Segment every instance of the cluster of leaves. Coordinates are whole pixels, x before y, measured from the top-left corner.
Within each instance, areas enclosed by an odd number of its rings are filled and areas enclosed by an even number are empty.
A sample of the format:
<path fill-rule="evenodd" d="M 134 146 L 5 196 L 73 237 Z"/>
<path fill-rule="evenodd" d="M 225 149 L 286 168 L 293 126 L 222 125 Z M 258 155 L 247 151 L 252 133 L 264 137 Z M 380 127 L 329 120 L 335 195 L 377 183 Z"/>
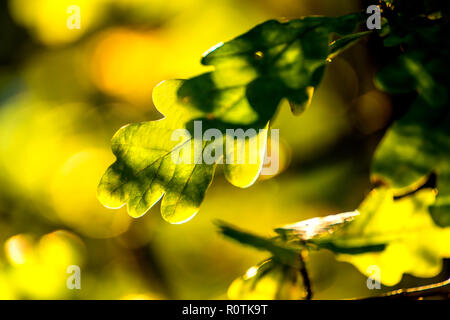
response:
<path fill-rule="evenodd" d="M 180 223 L 188 220 L 196 214 L 213 177 L 217 162 L 210 164 L 202 163 L 198 157 L 216 148 L 213 144 L 222 142 L 214 139 L 205 142 L 195 136 L 192 129 L 194 121 L 201 121 L 203 129 L 218 128 L 226 137 L 226 129 L 240 128 L 245 129 L 256 129 L 266 128 L 283 98 L 288 99 L 294 114 L 300 114 L 310 102 L 312 94 L 322 78 L 327 62 L 367 33 L 352 33 L 363 17 L 360 13 L 336 18 L 309 17 L 283 23 L 272 20 L 257 26 L 245 34 L 214 48 L 203 57 L 202 64 L 214 67 L 215 70 L 187 80 L 172 80 L 164 82 L 154 89 L 153 95 L 155 106 L 164 115 L 163 119 L 125 126 L 116 133 L 112 140 L 112 149 L 117 160 L 104 174 L 98 188 L 98 198 L 106 207 L 117 208 L 127 204 L 129 214 L 134 217 L 140 217 L 164 196 L 160 209 L 165 220 L 171 223 Z M 260 172 L 265 154 L 266 138 L 254 136 L 237 142 L 235 150 L 255 139 L 264 141 L 246 157 L 256 156 L 258 160 L 255 164 L 236 164 L 224 162 L 224 175 L 234 186 L 247 187 L 254 183 Z M 191 144 L 191 165 L 182 160 L 182 147 Z M 186 134 L 176 141 L 172 137 L 174 130 L 183 128 L 191 133 Z M 330 43 L 332 32 L 341 35 L 339 39 Z M 203 151 L 195 153 L 196 148 Z"/>
<path fill-rule="evenodd" d="M 352 220 L 359 212 L 355 211 L 321 218 L 314 218 L 294 224 L 275 229 L 278 235 L 274 237 L 268 238 L 253 234 L 239 229 L 233 226 L 220 221 L 217 223 L 222 234 L 243 244 L 261 250 L 270 252 L 272 256 L 256 266 L 251 267 L 246 274 L 233 282 L 228 293 L 231 299 L 292 299 L 311 298 L 312 293 L 311 286 L 305 263 L 304 252 L 313 244 L 312 239 L 325 233 L 332 232 L 337 227 L 344 223 Z"/>
<path fill-rule="evenodd" d="M 429 206 L 435 222 L 441 226 L 450 226 L 450 167 L 448 161 L 450 154 L 450 124 L 449 99 L 447 85 L 450 81 L 449 71 L 450 42 L 442 39 L 447 39 L 448 22 L 441 11 L 424 13 L 415 15 L 404 15 L 388 11 L 389 22 L 383 27 L 386 35 L 383 40 L 386 47 L 401 47 L 402 53 L 394 62 L 382 68 L 374 81 L 380 89 L 392 94 L 400 94 L 415 93 L 416 97 L 406 114 L 391 127 L 377 150 L 372 171 L 387 182 L 398 196 L 413 191 L 419 187 L 431 173 L 437 174 L 438 200 Z"/>
<path fill-rule="evenodd" d="M 304 284 L 305 280 L 301 277 L 304 251 L 327 249 L 335 253 L 338 260 L 350 262 L 364 274 L 370 272 L 369 266 L 376 265 L 383 271 L 381 282 L 386 285 L 396 285 L 401 279 L 403 274 L 407 273 L 420 277 L 432 277 L 437 275 L 442 267 L 442 257 L 450 257 L 450 249 L 447 244 L 450 237 L 450 228 L 441 228 L 434 223 L 428 211 L 428 207 L 435 202 L 436 194 L 432 189 L 423 189 L 410 196 L 395 200 L 392 190 L 385 188 L 377 188 L 372 191 L 355 212 L 344 213 L 320 218 L 315 218 L 275 229 L 276 236 L 269 238 L 259 236 L 240 230 L 235 227 L 219 222 L 220 231 L 226 236 L 251 247 L 270 252 L 271 256 L 269 265 L 265 262 L 252 268 L 243 276 L 235 281 L 230 288 L 229 295 L 233 298 L 257 298 L 271 299 L 276 298 L 293 299 L 306 297 L 307 287 L 297 295 L 282 294 L 285 287 L 297 287 L 299 281 Z M 258 283 L 264 277 L 264 282 Z M 280 282 L 280 277 L 285 280 Z"/>
<path fill-rule="evenodd" d="M 219 222 L 221 233 L 242 243 L 271 253 L 271 257 L 234 282 L 230 288 L 230 296 L 236 298 L 308 298 L 311 294 L 303 253 L 315 249 L 328 249 L 336 253 L 338 258 L 352 263 L 364 274 L 368 265 L 378 265 L 384 269 L 382 283 L 389 285 L 398 284 L 404 272 L 423 277 L 435 276 L 441 269 L 442 257 L 449 257 L 450 221 L 450 168 L 448 163 L 450 123 L 447 94 L 449 43 L 441 40 L 446 38 L 447 10 L 435 11 L 434 5 L 412 13 L 404 1 L 384 0 L 383 5 L 384 24 L 378 35 L 386 47 L 399 48 L 400 55 L 377 74 L 375 82 L 379 89 L 392 94 L 412 94 L 417 97 L 387 132 L 376 152 L 373 164 L 373 175 L 384 181 L 383 186 L 373 190 L 356 212 L 314 219 L 276 229 L 277 235 L 271 238 L 260 237 Z M 112 148 L 117 160 L 105 173 L 98 187 L 98 197 L 106 207 L 117 208 L 127 204 L 130 215 L 138 218 L 162 198 L 161 210 L 163 218 L 171 223 L 180 223 L 188 220 L 196 214 L 213 177 L 217 162 L 206 164 L 192 159 L 191 164 L 173 162 L 184 146 L 210 152 L 218 140 L 203 141 L 196 138 L 192 131 L 194 121 L 201 121 L 204 129 L 218 128 L 225 134 L 227 128 L 259 129 L 268 127 L 282 99 L 287 99 L 294 114 L 302 113 L 310 102 L 314 91 L 321 80 L 327 63 L 369 32 L 354 32 L 356 26 L 366 18 L 360 13 L 335 18 L 309 17 L 282 23 L 271 20 L 228 42 L 215 47 L 203 57 L 202 63 L 215 69 L 191 79 L 166 81 L 154 89 L 154 105 L 164 115 L 163 119 L 125 126 L 112 138 Z M 253 185 L 260 172 L 265 154 L 266 135 L 256 151 L 257 163 L 252 165 L 224 163 L 225 177 L 238 188 Z M 190 132 L 177 141 L 172 140 L 173 131 L 182 128 Z M 437 184 L 431 188 L 423 188 L 431 174 L 437 177 Z M 339 39 L 332 41 L 331 34 L 339 34 Z M 237 144 L 245 145 L 250 142 L 244 139 Z M 345 223 L 354 219 L 358 212 L 362 213 L 352 223 Z M 344 226 L 333 233 L 340 224 Z"/>
<path fill-rule="evenodd" d="M 399 47 L 401 53 L 393 62 L 382 68 L 374 80 L 379 89 L 394 95 L 415 94 L 414 102 L 404 110 L 388 131 L 377 149 L 373 162 L 373 177 L 383 182 L 383 186 L 373 189 L 358 210 L 361 215 L 332 234 L 323 234 L 329 226 L 351 220 L 339 215 L 309 220 L 274 230 L 282 235 L 266 240 L 288 247 L 301 257 L 303 250 L 327 249 L 336 253 L 337 259 L 350 262 L 364 274 L 368 274 L 370 265 L 376 265 L 383 270 L 382 284 L 394 285 L 400 282 L 403 274 L 407 273 L 420 277 L 431 277 L 437 275 L 442 267 L 442 258 L 450 256 L 448 245 L 450 235 L 450 209 L 449 203 L 450 179 L 448 159 L 450 152 L 450 115 L 448 107 L 449 98 L 446 85 L 450 80 L 447 72 L 450 43 L 446 40 L 447 21 L 443 19 L 444 12 L 435 12 L 433 6 L 413 14 L 404 14 L 404 3 L 389 1 L 385 7 L 386 17 L 383 28 L 379 33 L 385 47 Z M 245 274 L 230 287 L 230 296 L 240 298 L 262 293 L 254 283 L 263 277 L 268 277 L 279 286 L 266 286 L 265 298 L 277 298 L 282 287 L 286 282 L 276 282 L 266 267 L 253 267 L 252 278 Z M 242 243 L 261 249 L 261 241 L 249 241 L 250 237 L 230 231 L 230 227 L 221 226 L 222 233 Z M 284 273 L 300 272 L 298 265 L 291 263 L 287 264 L 281 259 L 275 257 L 276 253 L 268 247 L 263 248 L 273 255 L 271 266 L 284 263 Z M 430 175 L 437 177 L 437 183 L 430 188 Z M 283 298 L 297 298 L 291 295 Z"/>

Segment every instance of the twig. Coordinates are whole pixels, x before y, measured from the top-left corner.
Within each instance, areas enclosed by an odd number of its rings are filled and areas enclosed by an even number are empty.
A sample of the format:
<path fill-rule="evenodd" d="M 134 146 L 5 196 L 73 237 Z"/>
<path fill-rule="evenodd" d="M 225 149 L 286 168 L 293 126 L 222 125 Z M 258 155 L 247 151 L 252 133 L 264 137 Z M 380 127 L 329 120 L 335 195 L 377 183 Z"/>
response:
<path fill-rule="evenodd" d="M 411 288 L 401 289 L 388 292 L 378 296 L 365 298 L 366 299 L 384 299 L 389 298 L 394 299 L 409 298 L 416 299 L 433 296 L 442 296 L 448 298 L 450 297 L 450 278 L 446 280 L 438 283 L 422 286 Z"/>
<path fill-rule="evenodd" d="M 299 255 L 300 269 L 300 273 L 303 279 L 303 284 L 305 288 L 306 292 L 306 296 L 305 299 L 307 300 L 311 300 L 312 298 L 313 293 L 312 290 L 311 283 L 304 259 L 302 255 L 302 253 L 301 251 Z"/>

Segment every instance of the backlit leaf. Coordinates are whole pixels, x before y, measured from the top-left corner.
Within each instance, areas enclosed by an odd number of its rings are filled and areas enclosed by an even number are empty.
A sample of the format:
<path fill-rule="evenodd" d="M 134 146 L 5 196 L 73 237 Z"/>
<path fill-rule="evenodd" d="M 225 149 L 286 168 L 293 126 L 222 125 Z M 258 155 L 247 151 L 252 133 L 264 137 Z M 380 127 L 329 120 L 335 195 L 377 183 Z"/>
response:
<path fill-rule="evenodd" d="M 400 281 L 404 272 L 420 277 L 435 277 L 442 269 L 442 258 L 450 257 L 450 228 L 441 228 L 436 226 L 428 212 L 428 206 L 432 205 L 436 199 L 434 190 L 424 189 L 395 201 L 391 190 L 385 189 L 374 189 L 359 208 L 361 214 L 352 222 L 344 226 L 328 236 L 314 241 L 319 247 L 330 249 L 337 248 L 336 252 L 339 260 L 347 261 L 355 265 L 362 273 L 369 275 L 368 267 L 376 265 L 381 271 L 381 282 L 387 285 L 395 285 Z M 364 252 L 361 248 L 368 248 Z M 352 252 L 352 248 L 358 250 Z"/>
<path fill-rule="evenodd" d="M 195 139 L 188 134 L 182 135 L 177 139 L 173 139 L 172 135 L 175 130 L 185 128 L 186 123 L 200 112 L 191 109 L 176 98 L 176 92 L 184 81 L 176 80 L 163 83 L 154 90 L 154 102 L 166 116 L 164 119 L 125 126 L 116 133 L 112 140 L 112 147 L 117 160 L 107 171 L 102 178 L 98 188 L 98 198 L 106 207 L 115 208 L 128 204 L 128 211 L 132 217 L 138 217 L 143 214 L 163 197 L 161 205 L 161 211 L 165 220 L 172 223 L 181 223 L 193 217 L 196 213 L 212 180 L 216 164 L 196 163 L 194 157 L 201 157 L 204 149 L 213 142 L 204 142 Z M 260 170 L 255 170 L 254 166 L 262 166 L 262 159 L 258 158 L 258 164 L 233 165 L 245 174 L 245 168 L 238 168 L 249 166 L 250 174 L 245 175 L 245 179 L 239 180 L 232 171 L 229 175 L 235 184 L 249 184 L 249 180 L 254 181 Z M 176 163 L 183 158 L 183 154 L 179 150 L 186 146 L 191 153 L 190 163 Z M 262 157 L 261 148 L 257 148 L 255 157 Z M 199 148 L 201 153 L 194 153 L 195 148 Z"/>
<path fill-rule="evenodd" d="M 264 237 L 247 232 L 225 223 L 220 221 L 217 223 L 221 233 L 226 236 L 245 245 L 247 245 L 259 250 L 262 250 L 270 252 L 273 255 L 274 259 L 285 264 L 295 264 L 299 252 L 297 248 L 295 248 L 285 245 L 285 244 L 274 239 Z"/>
<path fill-rule="evenodd" d="M 284 23 L 272 20 L 257 26 L 245 34 L 211 50 L 203 57 L 202 64 L 214 66 L 215 70 L 187 80 L 172 80 L 164 82 L 155 89 L 153 94 L 155 106 L 164 115 L 164 119 L 125 126 L 116 133 L 112 140 L 112 149 L 117 161 L 106 171 L 98 186 L 98 197 L 102 204 L 110 208 L 118 208 L 127 204 L 129 214 L 134 217 L 140 217 L 162 198 L 161 211 L 164 219 L 172 223 L 182 223 L 195 215 L 213 178 L 215 166 L 219 158 L 209 164 L 202 161 L 203 152 L 208 152 L 225 141 L 218 139 L 202 140 L 202 133 L 209 129 L 218 129 L 225 140 L 228 129 L 245 130 L 246 136 L 237 139 L 230 149 L 222 150 L 225 176 L 231 183 L 239 187 L 248 187 L 255 182 L 261 171 L 266 150 L 267 138 L 267 128 L 282 98 L 288 98 L 295 114 L 303 111 L 311 99 L 314 89 L 321 80 L 330 50 L 328 45 L 331 33 L 350 34 L 362 18 L 360 13 L 336 18 L 315 17 L 299 19 Z M 246 154 L 244 164 L 227 161 L 230 150 L 239 157 L 244 149 L 250 149 Z M 186 133 L 173 140 L 172 134 L 178 129 L 185 129 Z M 196 136 L 195 126 L 200 123 L 202 127 L 200 137 Z M 193 160 L 190 165 L 172 159 L 187 159 Z M 258 142 L 256 148 L 248 148 L 253 142 Z"/>

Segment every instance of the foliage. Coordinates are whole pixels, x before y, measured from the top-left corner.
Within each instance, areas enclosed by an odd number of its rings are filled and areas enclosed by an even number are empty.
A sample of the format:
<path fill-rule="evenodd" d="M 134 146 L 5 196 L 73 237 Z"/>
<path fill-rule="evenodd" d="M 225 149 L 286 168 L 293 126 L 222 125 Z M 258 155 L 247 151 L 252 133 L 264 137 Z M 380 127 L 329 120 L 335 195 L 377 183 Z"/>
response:
<path fill-rule="evenodd" d="M 372 191 L 355 213 L 346 213 L 307 220 L 275 229 L 278 235 L 271 238 L 260 237 L 223 224 L 219 224 L 221 233 L 241 243 L 257 249 L 262 249 L 271 253 L 270 266 L 277 265 L 281 270 L 283 265 L 288 273 L 300 268 L 298 258 L 304 250 L 328 249 L 336 253 L 338 259 L 352 263 L 363 273 L 370 277 L 370 266 L 377 265 L 382 271 L 381 280 L 384 285 L 395 285 L 400 281 L 404 273 L 409 273 L 419 277 L 434 277 L 440 272 L 442 265 L 442 258 L 450 256 L 448 241 L 450 237 L 450 228 L 441 228 L 435 225 L 428 212 L 428 206 L 435 202 L 436 196 L 432 189 L 423 189 L 410 196 L 395 200 L 391 190 L 382 188 Z M 251 277 L 253 282 L 266 275 L 266 268 L 262 268 L 264 262 L 259 266 L 255 267 L 249 272 L 257 278 Z M 258 286 L 254 285 L 247 288 L 241 293 L 251 294 L 255 290 L 259 293 Z M 239 280 L 249 280 L 248 274 Z M 236 292 L 235 286 L 232 291 Z"/>
<path fill-rule="evenodd" d="M 384 39 L 385 46 L 401 46 L 404 51 L 397 59 L 380 70 L 376 77 L 375 82 L 380 89 L 393 94 L 401 94 L 415 92 L 417 96 L 406 114 L 393 125 L 388 131 L 376 153 L 373 166 L 374 174 L 378 175 L 400 194 L 416 189 L 433 172 L 437 174 L 437 189 L 439 193 L 437 200 L 430 208 L 435 222 L 441 226 L 450 226 L 450 168 L 448 162 L 450 154 L 450 143 L 448 139 L 450 132 L 450 115 L 448 107 L 449 100 L 448 91 L 445 84 L 450 82 L 447 70 L 449 69 L 448 58 L 450 54 L 450 42 L 438 40 L 445 36 L 448 23 L 440 19 L 434 20 L 434 16 L 426 18 L 402 16 L 395 16 L 390 19 L 389 24 L 385 26 L 389 33 Z"/>
<path fill-rule="evenodd" d="M 353 263 L 363 274 L 370 275 L 368 267 L 376 264 L 382 271 L 381 280 L 383 284 L 394 285 L 400 282 L 403 274 L 407 273 L 420 277 L 432 277 L 437 275 L 442 267 L 442 258 L 450 257 L 448 242 L 450 235 L 450 228 L 441 228 L 435 225 L 428 212 L 428 206 L 434 204 L 436 200 L 435 192 L 430 189 L 423 189 L 410 196 L 395 200 L 391 190 L 385 189 L 374 189 L 358 209 L 362 214 L 352 222 L 344 226 L 331 235 L 314 241 L 320 248 L 330 249 L 337 253 L 337 258 Z"/>
<path fill-rule="evenodd" d="M 191 156 L 198 157 L 212 147 L 213 141 L 203 142 L 194 136 L 193 125 L 194 120 L 201 120 L 204 129 L 219 128 L 225 136 L 227 128 L 265 128 L 275 113 L 282 98 L 289 99 L 293 113 L 297 114 L 304 110 L 311 100 L 314 89 L 320 81 L 329 55 L 334 56 L 366 34 L 351 34 L 362 15 L 356 14 L 337 18 L 314 17 L 295 20 L 285 23 L 272 20 L 259 25 L 245 34 L 213 49 L 204 56 L 202 64 L 215 66 L 215 70 L 187 80 L 173 80 L 162 83 L 153 91 L 154 102 L 159 111 L 164 115 L 164 119 L 125 126 L 116 133 L 112 140 L 112 148 L 117 160 L 107 171 L 99 184 L 98 197 L 105 206 L 116 209 L 127 203 L 130 215 L 134 217 L 141 216 L 165 195 L 162 201 L 161 210 L 164 219 L 172 223 L 179 223 L 188 220 L 196 214 L 213 177 L 216 163 L 197 163 L 200 159 L 192 159 L 191 164 L 173 162 L 174 156 L 181 160 L 180 148 L 185 144 L 191 144 Z M 224 172 L 229 182 L 240 187 L 247 187 L 253 184 L 259 175 L 265 153 L 266 135 L 255 152 L 258 160 L 256 164 L 239 164 L 225 163 Z M 176 142 L 171 139 L 173 130 L 187 128 L 191 132 Z M 351 36 L 345 41 L 328 43 L 332 32 Z M 195 152 L 195 148 L 202 149 L 201 154 Z M 238 144 L 251 143 L 238 140 Z"/>
<path fill-rule="evenodd" d="M 304 253 L 310 250 L 325 249 L 333 251 L 339 259 L 350 262 L 366 275 L 368 266 L 376 265 L 383 269 L 382 282 L 387 285 L 397 285 L 405 272 L 420 277 L 433 277 L 441 270 L 442 258 L 450 257 L 448 249 L 450 218 L 449 118 L 447 94 L 449 43 L 440 43 L 439 39 L 446 39 L 445 29 L 449 23 L 443 17 L 447 12 L 429 1 L 423 1 L 424 6 L 412 8 L 403 1 L 382 1 L 384 28 L 372 36 L 383 42 L 384 47 L 396 50 L 396 56 L 379 71 L 374 80 L 379 89 L 397 97 L 415 96 L 414 102 L 402 110 L 396 110 L 395 121 L 385 135 L 375 153 L 372 173 L 383 185 L 373 189 L 358 209 L 359 217 L 355 212 L 313 219 L 275 229 L 277 235 L 271 238 L 262 237 L 219 222 L 220 231 L 226 236 L 258 249 L 270 252 L 271 257 L 248 271 L 230 287 L 229 295 L 236 298 L 311 298 L 311 286 L 307 275 Z M 161 211 L 164 219 L 171 223 L 182 223 L 192 218 L 198 211 L 213 177 L 217 162 L 192 164 L 174 163 L 173 158 L 183 158 L 180 149 L 187 144 L 190 150 L 210 150 L 217 141 L 199 141 L 193 131 L 194 121 L 201 121 L 204 129 L 217 128 L 225 134 L 226 128 L 264 129 L 268 127 L 283 99 L 287 99 L 294 114 L 301 114 L 310 103 L 314 92 L 321 81 L 327 63 L 372 31 L 355 32 L 355 27 L 365 19 L 360 13 L 335 18 L 308 17 L 283 23 L 271 20 L 230 41 L 212 48 L 202 59 L 202 64 L 214 68 L 210 72 L 185 80 L 169 80 L 155 88 L 153 96 L 156 107 L 164 115 L 164 119 L 125 126 L 113 137 L 112 148 L 117 160 L 105 173 L 98 187 L 98 197 L 106 207 L 117 208 L 127 204 L 129 214 L 134 217 L 141 216 L 162 198 Z M 225 162 L 224 171 L 227 180 L 239 187 L 248 187 L 256 181 L 264 159 L 267 136 L 254 136 L 250 139 L 263 140 L 256 151 L 258 160 L 255 165 L 236 165 Z M 188 129 L 178 142 L 172 139 L 173 130 Z M 437 183 L 428 186 L 431 175 L 437 176 Z M 338 39 L 332 38 L 333 33 L 340 35 Z"/>

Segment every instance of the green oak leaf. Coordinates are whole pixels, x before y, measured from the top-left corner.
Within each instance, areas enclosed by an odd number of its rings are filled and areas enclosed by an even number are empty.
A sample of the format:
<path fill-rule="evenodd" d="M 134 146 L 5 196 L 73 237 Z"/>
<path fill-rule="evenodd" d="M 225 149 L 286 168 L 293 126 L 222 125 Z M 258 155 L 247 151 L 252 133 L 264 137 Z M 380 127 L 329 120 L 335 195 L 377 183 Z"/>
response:
<path fill-rule="evenodd" d="M 213 71 L 188 80 L 179 91 L 180 97 L 190 100 L 199 110 L 203 110 L 208 116 L 205 120 L 210 127 L 219 128 L 229 127 L 237 124 L 262 128 L 273 117 L 282 98 L 288 98 L 294 114 L 300 114 L 310 102 L 314 90 L 321 81 L 330 51 L 342 50 L 342 46 L 328 47 L 331 33 L 346 35 L 352 33 L 356 26 L 364 18 L 359 13 L 335 18 L 321 17 L 307 17 L 283 23 L 275 20 L 270 20 L 255 27 L 248 32 L 228 42 L 216 46 L 205 54 L 202 60 L 202 64 L 215 67 Z"/>
<path fill-rule="evenodd" d="M 448 80 L 448 76 L 445 71 L 448 65 L 442 58 L 430 57 L 421 52 L 414 52 L 402 55 L 391 64 L 383 68 L 377 75 L 375 81 L 378 88 L 386 92 L 396 94 L 417 91 L 423 100 L 421 103 L 426 103 L 428 106 L 437 108 L 447 106 L 448 100 L 448 95 L 446 87 L 442 84 Z"/>
<path fill-rule="evenodd" d="M 411 191 L 418 187 L 431 172 L 435 172 L 437 176 L 437 186 L 438 194 L 437 201 L 430 206 L 432 216 L 437 224 L 441 226 L 450 226 L 450 165 L 448 160 L 450 156 L 450 115 L 447 106 L 440 108 L 427 108 L 425 103 L 421 103 L 420 98 L 412 107 L 406 116 L 396 122 L 389 130 L 376 151 L 373 166 L 373 173 L 386 181 L 399 194 Z"/>
<path fill-rule="evenodd" d="M 255 182 L 261 170 L 266 150 L 267 136 L 267 128 L 281 100 L 287 97 L 295 114 L 302 111 L 310 101 L 314 88 L 320 83 L 330 51 L 329 43 L 331 32 L 345 35 L 350 34 L 362 19 L 360 13 L 336 18 L 314 17 L 299 19 L 284 23 L 272 20 L 257 26 L 245 34 L 215 48 L 203 57 L 202 64 L 214 66 L 214 70 L 187 80 L 169 80 L 154 88 L 153 97 L 156 108 L 164 115 L 164 119 L 125 126 L 116 133 L 112 140 L 112 150 L 117 159 L 102 177 L 98 189 L 98 198 L 103 205 L 112 208 L 118 208 L 126 204 L 130 215 L 134 217 L 141 216 L 163 197 L 161 204 L 161 214 L 170 223 L 182 223 L 195 215 L 213 178 L 215 167 L 219 161 L 208 163 L 199 160 L 204 152 L 217 153 L 224 141 L 214 136 L 206 141 L 195 135 L 195 125 L 201 122 L 202 132 L 217 128 L 225 140 L 230 136 L 228 129 L 245 130 L 246 136 L 235 139 L 234 145 L 221 151 L 225 177 L 234 185 L 246 188 Z M 228 160 L 239 155 L 256 141 L 258 146 L 245 154 L 246 159 L 257 159 L 244 164 L 236 164 Z M 185 128 L 185 133 L 172 140 L 172 133 Z M 332 49 L 341 52 L 344 46 L 335 45 Z M 191 164 L 182 163 L 186 157 L 195 161 Z"/>
<path fill-rule="evenodd" d="M 360 216 L 328 236 L 313 241 L 321 248 L 325 248 L 335 251 L 338 259 L 352 263 L 364 274 L 369 275 L 371 266 L 377 266 L 381 272 L 381 282 L 386 285 L 395 285 L 400 281 L 404 272 L 420 277 L 432 277 L 437 275 L 442 267 L 442 258 L 450 257 L 450 228 L 441 228 L 435 225 L 428 212 L 428 207 L 434 203 L 436 199 L 434 189 L 423 189 L 395 201 L 392 190 L 382 188 L 373 190 L 359 207 Z M 357 252 L 352 252 L 351 248 L 357 248 Z M 380 250 L 373 250 L 368 248 L 377 248 Z M 368 247 L 366 251 L 359 249 Z"/>
<path fill-rule="evenodd" d="M 372 33 L 370 32 L 372 31 L 364 31 L 366 32 L 361 32 L 344 36 L 330 43 L 329 47 L 329 51 L 328 60 L 332 60 L 333 58 L 337 56 L 341 53 L 357 43 L 364 37 Z"/>
<path fill-rule="evenodd" d="M 177 98 L 177 92 L 183 83 L 180 79 L 162 83 L 154 89 L 153 98 L 160 111 L 167 117 L 159 120 L 127 125 L 120 129 L 112 139 L 112 149 L 117 160 L 104 174 L 98 186 L 98 197 L 102 204 L 110 208 L 119 208 L 127 203 L 129 214 L 134 217 L 140 217 L 163 197 L 161 205 L 161 212 L 164 219 L 171 223 L 181 223 L 193 217 L 196 213 L 213 178 L 216 162 L 209 164 L 203 162 L 197 164 L 193 156 L 201 157 L 206 148 L 214 144 L 216 140 L 203 142 L 189 135 L 180 135 L 179 139 L 173 139 L 172 135 L 177 130 L 185 127 L 187 123 L 201 113 L 191 108 Z M 265 152 L 266 134 L 262 134 L 261 145 L 254 151 L 257 162 L 246 164 L 225 164 L 226 176 L 230 182 L 238 186 L 244 187 L 254 182 L 260 171 Z M 179 163 L 185 156 L 181 153 L 186 150 L 186 145 L 188 151 L 192 149 L 190 163 Z M 237 145 L 245 144 L 258 137 L 251 137 L 245 141 L 237 140 Z M 193 152 L 196 147 L 200 148 L 201 154 Z M 251 152 L 247 152 L 247 156 L 251 157 Z"/>
<path fill-rule="evenodd" d="M 448 106 L 450 101 L 446 84 L 450 82 L 448 71 L 450 67 L 448 59 L 450 52 L 450 42 L 440 40 L 447 38 L 446 27 L 449 23 L 443 19 L 430 20 L 423 16 L 420 20 L 410 20 L 405 17 L 398 17 L 391 23 L 389 36 L 384 40 L 390 45 L 401 45 L 405 53 L 399 56 L 395 61 L 381 69 L 375 78 L 375 83 L 379 89 L 393 94 L 416 93 L 417 97 L 405 115 L 394 123 L 389 129 L 376 151 L 372 169 L 373 174 L 386 182 L 399 195 L 415 190 L 423 184 L 431 173 L 435 173 L 437 177 L 437 188 L 438 194 L 437 201 L 430 206 L 430 212 L 435 222 L 441 226 L 450 226 L 450 166 L 448 162 L 450 154 L 450 114 Z"/>
<path fill-rule="evenodd" d="M 273 256 L 273 260 L 274 259 L 284 264 L 289 265 L 295 264 L 299 253 L 299 249 L 292 246 L 289 246 L 282 242 L 274 238 L 269 238 L 256 235 L 246 231 L 241 230 L 233 226 L 223 222 L 219 221 L 217 223 L 220 233 L 227 237 L 239 242 L 244 245 L 247 245 L 256 249 L 270 252 Z"/>

